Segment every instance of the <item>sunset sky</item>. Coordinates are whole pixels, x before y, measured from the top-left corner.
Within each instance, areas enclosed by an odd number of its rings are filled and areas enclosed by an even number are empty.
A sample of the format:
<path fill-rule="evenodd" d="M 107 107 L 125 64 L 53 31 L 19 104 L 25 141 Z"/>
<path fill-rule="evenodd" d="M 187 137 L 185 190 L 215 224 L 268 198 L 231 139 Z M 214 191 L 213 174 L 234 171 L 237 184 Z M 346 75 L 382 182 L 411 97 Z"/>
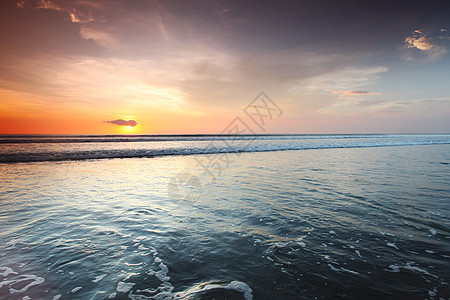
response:
<path fill-rule="evenodd" d="M 262 90 L 283 110 L 283 116 L 267 125 L 270 133 L 435 133 L 450 132 L 450 1 L 227 1 L 65 0 L 8 0 L 0 2 L 0 133 L 99 134 L 130 133 L 134 134 L 219 133 Z"/>

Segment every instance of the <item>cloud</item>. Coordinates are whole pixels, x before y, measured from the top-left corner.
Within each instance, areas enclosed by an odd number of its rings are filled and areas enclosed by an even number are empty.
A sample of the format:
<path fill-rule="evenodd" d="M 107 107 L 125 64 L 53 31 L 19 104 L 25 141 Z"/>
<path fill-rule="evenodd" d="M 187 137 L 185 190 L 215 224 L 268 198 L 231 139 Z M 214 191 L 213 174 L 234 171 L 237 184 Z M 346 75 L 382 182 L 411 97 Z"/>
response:
<path fill-rule="evenodd" d="M 93 21 L 94 21 L 94 19 L 90 13 L 85 13 L 75 10 L 71 10 L 73 11 L 69 12 L 69 15 L 71 19 L 72 23 L 89 23 Z"/>
<path fill-rule="evenodd" d="M 356 101 L 354 104 L 357 106 L 367 107 L 369 106 L 378 105 L 385 102 L 389 102 L 391 100 L 365 100 L 361 101 Z"/>
<path fill-rule="evenodd" d="M 168 41 L 169 39 L 169 35 L 166 27 L 162 19 L 158 14 L 155 18 L 156 25 L 159 30 L 165 41 Z"/>
<path fill-rule="evenodd" d="M 118 43 L 117 39 L 105 32 L 93 28 L 83 27 L 80 30 L 80 35 L 83 39 L 87 40 L 91 39 L 94 40 L 97 45 L 107 48 L 114 48 Z"/>
<path fill-rule="evenodd" d="M 379 95 L 381 95 L 381 93 L 371 92 L 364 90 L 328 90 L 326 91 L 330 91 L 334 94 L 338 94 L 339 95 L 338 99 L 353 98 L 359 96 Z"/>
<path fill-rule="evenodd" d="M 25 92 L 47 98 L 48 105 L 58 102 L 74 105 L 82 103 L 84 107 L 89 107 L 93 109 L 98 109 L 106 104 L 110 110 L 119 110 L 125 106 L 128 110 L 139 111 L 146 110 L 159 111 L 178 111 L 183 110 L 184 113 L 194 113 L 199 110 L 189 104 L 189 99 L 193 98 L 182 91 L 177 78 L 184 78 L 184 73 L 175 66 L 171 68 L 163 62 L 156 62 L 152 60 L 131 60 L 110 58 L 106 59 L 82 57 L 67 59 L 46 57 L 19 63 L 11 63 L 3 67 L 8 70 L 7 77 L 0 73 L 0 88 L 5 87 L 16 92 Z M 32 98 L 28 95 L 23 97 Z"/>
<path fill-rule="evenodd" d="M 58 11 L 64 10 L 62 8 L 56 5 L 56 4 L 49 0 L 39 0 L 38 5 L 37 3 L 37 8 L 40 9 L 50 9 Z"/>
<path fill-rule="evenodd" d="M 407 37 L 404 42 L 405 42 L 408 49 L 416 49 L 426 54 L 429 58 L 433 60 L 437 60 L 441 58 L 445 53 L 446 55 L 447 49 L 443 46 L 437 45 L 433 38 L 428 37 L 423 30 L 415 30 L 412 36 Z M 410 55 L 405 58 L 408 60 L 414 60 L 411 52 Z M 444 31 L 441 28 L 441 32 L 446 32 Z M 443 39 L 440 36 L 439 39 Z"/>
<path fill-rule="evenodd" d="M 24 8 L 25 4 L 25 1 L 17 1 L 16 4 L 17 7 L 20 8 Z"/>
<path fill-rule="evenodd" d="M 331 70 L 310 78 L 308 78 L 299 83 L 299 87 L 302 87 L 304 91 L 314 92 L 321 91 L 348 91 L 361 91 L 353 89 L 363 88 L 368 85 L 375 83 L 377 81 L 381 74 L 386 72 L 390 69 L 384 66 L 362 67 L 345 67 L 345 66 L 335 70 Z"/>
<path fill-rule="evenodd" d="M 118 120 L 107 121 L 103 121 L 104 123 L 108 123 L 120 126 L 129 126 L 134 127 L 139 124 L 134 120 L 128 120 L 128 121 L 121 119 L 116 119 Z"/>
<path fill-rule="evenodd" d="M 58 11 L 67 13 L 69 16 L 72 23 L 89 23 L 96 20 L 92 15 L 90 11 L 86 10 L 84 11 L 78 8 L 70 7 L 66 7 L 60 6 L 50 0 L 39 0 L 39 1 L 36 8 L 39 9 L 46 9 Z M 79 3 L 83 4 L 83 2 Z"/>
<path fill-rule="evenodd" d="M 422 37 L 407 37 L 405 40 L 405 42 L 409 45 L 406 47 L 410 48 L 414 48 L 425 51 L 427 50 L 431 50 L 431 49 L 436 46 L 430 41 L 432 40 L 424 36 L 420 36 Z"/>

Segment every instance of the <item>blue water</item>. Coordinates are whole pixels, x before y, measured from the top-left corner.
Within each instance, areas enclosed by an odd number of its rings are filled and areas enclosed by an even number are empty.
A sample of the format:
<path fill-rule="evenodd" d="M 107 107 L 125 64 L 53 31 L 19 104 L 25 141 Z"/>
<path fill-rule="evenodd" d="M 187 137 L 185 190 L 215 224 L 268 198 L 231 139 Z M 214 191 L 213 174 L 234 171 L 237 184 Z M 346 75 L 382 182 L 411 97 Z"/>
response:
<path fill-rule="evenodd" d="M 154 157 L 168 155 L 186 155 L 220 153 L 255 152 L 295 150 L 337 148 L 349 148 L 395 146 L 445 144 L 450 144 L 450 134 L 422 135 L 411 135 L 243 135 L 239 136 L 227 135 L 181 135 L 169 136 L 165 135 L 155 136 L 148 135 L 126 136 L 91 136 L 75 135 L 69 136 L 53 135 L 8 135 L 0 136 L 0 162 L 20 162 L 53 161 L 117 158 L 131 158 Z"/>
<path fill-rule="evenodd" d="M 235 138 L 219 136 L 134 137 L 112 136 L 8 136 L 0 139 L 0 299 L 337 299 L 446 299 L 450 297 L 450 135 L 347 135 L 329 136 L 274 136 Z"/>

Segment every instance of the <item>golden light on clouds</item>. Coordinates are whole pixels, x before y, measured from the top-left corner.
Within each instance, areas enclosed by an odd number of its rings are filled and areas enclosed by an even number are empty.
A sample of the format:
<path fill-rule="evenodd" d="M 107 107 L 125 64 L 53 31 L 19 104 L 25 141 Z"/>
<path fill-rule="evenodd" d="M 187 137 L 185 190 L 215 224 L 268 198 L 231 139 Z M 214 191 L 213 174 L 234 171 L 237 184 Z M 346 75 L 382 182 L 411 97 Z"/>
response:
<path fill-rule="evenodd" d="M 374 124 L 409 124 L 412 132 L 419 129 L 415 111 L 423 110 L 420 100 L 446 99 L 450 92 L 441 78 L 449 78 L 447 18 L 439 17 L 445 9 L 436 4 L 418 8 L 394 3 L 381 13 L 366 8 L 364 3 L 330 3 L 325 7 L 299 2 L 275 2 L 262 6 L 256 11 L 248 2 L 224 3 L 185 1 L 143 1 L 139 7 L 128 1 L 88 0 L 79 1 L 59 0 L 20 0 L 0 2 L 0 26 L 7 29 L 0 37 L 0 117 L 8 121 L 8 126 L 0 128 L 0 133 L 219 133 L 244 105 L 250 101 L 262 90 L 270 95 L 286 113 L 275 131 L 280 132 L 326 132 L 344 129 L 341 122 L 324 117 L 323 112 L 331 112 L 359 128 L 360 121 L 371 117 Z M 441 128 L 440 121 L 449 119 L 443 101 L 428 102 L 434 128 Z M 109 125 L 103 120 L 135 120 L 139 125 L 130 127 Z M 412 22 L 418 11 L 427 16 L 425 9 L 438 12 L 431 14 L 423 25 Z M 381 105 L 399 112 L 396 117 L 390 119 L 378 113 Z M 360 6 L 361 15 L 356 30 L 353 12 Z M 409 100 L 410 106 L 394 104 Z M 335 19 L 336 11 L 341 12 L 342 18 Z M 370 131 L 378 131 L 375 125 Z"/>

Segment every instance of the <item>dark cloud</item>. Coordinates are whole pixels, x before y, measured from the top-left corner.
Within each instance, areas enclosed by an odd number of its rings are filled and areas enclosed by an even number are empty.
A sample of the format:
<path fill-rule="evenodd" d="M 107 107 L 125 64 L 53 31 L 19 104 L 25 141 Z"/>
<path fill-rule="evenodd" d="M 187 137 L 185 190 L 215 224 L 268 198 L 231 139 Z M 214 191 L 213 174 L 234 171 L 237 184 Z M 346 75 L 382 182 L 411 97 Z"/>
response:
<path fill-rule="evenodd" d="M 103 121 L 104 123 L 108 123 L 120 126 L 129 126 L 133 127 L 137 125 L 138 123 L 134 120 L 128 120 L 128 121 L 121 119 L 116 119 L 118 120 L 107 121 Z"/>
<path fill-rule="evenodd" d="M 320 51 L 375 51 L 389 49 L 400 39 L 418 24 L 428 27 L 447 23 L 450 6 L 448 1 L 430 1 L 429 6 L 417 1 L 389 1 L 385 0 L 375 1 L 336 1 L 319 0 L 315 1 L 248 1 L 235 2 L 228 13 L 224 15 L 222 24 L 227 23 L 226 36 L 221 39 L 248 50 L 264 49 L 268 51 L 287 48 L 324 49 Z M 218 35 L 225 32 L 218 29 Z M 207 18 L 205 12 L 202 17 Z M 217 2 L 225 5 L 222 1 Z"/>
<path fill-rule="evenodd" d="M 68 45 L 67 51 L 74 47 L 76 36 L 72 34 L 67 37 L 58 30 L 62 26 L 70 33 L 79 31 L 80 26 L 88 24 L 98 30 L 109 30 L 128 45 L 123 51 L 128 55 L 147 54 L 154 51 L 153 47 L 162 48 L 171 43 L 176 43 L 178 47 L 207 44 L 242 52 L 272 52 L 281 49 L 300 49 L 326 52 L 344 52 L 376 51 L 388 49 L 396 49 L 398 41 L 405 39 L 412 29 L 428 27 L 442 28 L 447 25 L 450 6 L 448 1 L 431 1 L 425 5 L 421 2 L 400 0 L 356 1 L 352 0 L 340 1 L 321 0 L 311 1 L 238 1 L 234 2 L 218 0 L 212 1 L 118 1 L 100 0 L 94 1 L 40 0 L 14 2 L 6 7 L 4 15 L 0 13 L 8 22 L 3 22 L 4 28 L 10 28 L 11 36 L 21 37 L 29 31 L 45 32 L 45 37 L 56 33 L 58 37 L 66 40 L 62 45 Z M 93 45 L 84 41 L 84 47 L 78 50 L 96 51 Z M 17 9 L 17 3 L 26 3 L 25 8 L 34 6 L 34 9 Z M 142 43 L 148 40 L 154 41 L 152 47 L 142 47 Z M 16 19 L 16 26 L 7 26 Z M 39 39 L 34 42 L 44 48 Z M 52 23 L 66 21 L 59 26 Z M 41 21 L 38 17 L 51 19 Z M 81 41 L 76 44 L 80 48 Z"/>

